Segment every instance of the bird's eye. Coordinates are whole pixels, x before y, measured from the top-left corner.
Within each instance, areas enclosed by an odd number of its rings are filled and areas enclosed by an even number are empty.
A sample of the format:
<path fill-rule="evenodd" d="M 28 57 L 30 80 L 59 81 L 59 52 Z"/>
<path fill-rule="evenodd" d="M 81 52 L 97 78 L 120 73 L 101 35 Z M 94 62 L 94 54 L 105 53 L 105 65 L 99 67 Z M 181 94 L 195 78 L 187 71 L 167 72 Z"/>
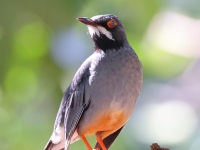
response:
<path fill-rule="evenodd" d="M 110 28 L 113 28 L 118 25 L 118 24 L 115 19 L 112 19 L 107 22 L 107 26 Z"/>

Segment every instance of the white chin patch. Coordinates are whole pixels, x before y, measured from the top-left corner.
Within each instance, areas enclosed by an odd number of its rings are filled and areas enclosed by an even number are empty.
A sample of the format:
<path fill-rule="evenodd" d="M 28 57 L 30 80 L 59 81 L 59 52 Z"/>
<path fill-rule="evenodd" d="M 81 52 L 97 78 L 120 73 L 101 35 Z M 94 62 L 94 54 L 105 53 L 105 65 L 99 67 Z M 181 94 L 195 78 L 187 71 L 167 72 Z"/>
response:
<path fill-rule="evenodd" d="M 88 25 L 88 28 L 90 36 L 92 37 L 96 34 L 97 36 L 101 36 L 100 35 L 99 31 L 96 27 Z"/>
<path fill-rule="evenodd" d="M 103 27 L 99 26 L 93 27 L 95 26 L 88 25 L 88 29 L 91 37 L 93 37 L 95 34 L 100 37 L 100 33 L 101 33 L 107 36 L 109 39 L 114 40 L 111 33 Z"/>

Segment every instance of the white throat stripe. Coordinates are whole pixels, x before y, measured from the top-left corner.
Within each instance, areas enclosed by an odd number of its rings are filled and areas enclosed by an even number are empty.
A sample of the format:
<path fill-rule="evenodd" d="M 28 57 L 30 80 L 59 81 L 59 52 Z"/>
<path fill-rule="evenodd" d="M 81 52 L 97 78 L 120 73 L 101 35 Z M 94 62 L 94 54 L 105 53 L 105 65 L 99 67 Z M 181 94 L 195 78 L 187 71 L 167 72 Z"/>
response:
<path fill-rule="evenodd" d="M 99 26 L 96 27 L 88 25 L 88 29 L 91 36 L 92 37 L 93 37 L 95 33 L 97 36 L 100 36 L 100 32 L 108 37 L 109 39 L 114 40 L 111 33 L 103 27 Z"/>

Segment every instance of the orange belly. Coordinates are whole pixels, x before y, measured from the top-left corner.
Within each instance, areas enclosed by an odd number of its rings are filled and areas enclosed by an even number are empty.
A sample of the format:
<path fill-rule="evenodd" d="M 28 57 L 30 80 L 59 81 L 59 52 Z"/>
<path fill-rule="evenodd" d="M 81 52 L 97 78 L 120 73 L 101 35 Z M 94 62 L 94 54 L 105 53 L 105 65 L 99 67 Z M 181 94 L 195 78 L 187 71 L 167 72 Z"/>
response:
<path fill-rule="evenodd" d="M 96 134 L 97 137 L 101 139 L 103 139 L 117 130 L 121 127 L 126 123 L 128 119 L 128 115 L 124 112 L 120 111 L 116 111 L 116 112 L 109 113 L 105 113 L 101 115 L 97 118 L 94 119 L 88 126 L 81 128 L 78 131 L 79 136 L 83 136 L 82 135 L 86 136 Z"/>

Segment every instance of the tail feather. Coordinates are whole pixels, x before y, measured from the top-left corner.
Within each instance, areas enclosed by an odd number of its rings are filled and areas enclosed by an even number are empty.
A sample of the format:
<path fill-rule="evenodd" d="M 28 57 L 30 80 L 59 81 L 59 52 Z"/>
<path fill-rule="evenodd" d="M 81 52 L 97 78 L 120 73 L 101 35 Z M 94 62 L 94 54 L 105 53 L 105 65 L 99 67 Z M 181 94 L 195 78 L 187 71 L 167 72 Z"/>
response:
<path fill-rule="evenodd" d="M 123 128 L 125 126 L 122 126 L 122 127 L 110 135 L 104 139 L 103 138 L 103 143 L 104 143 L 107 149 L 109 149 L 109 148 L 115 140 Z M 102 149 L 98 142 L 97 142 L 95 146 L 95 150 L 96 149 L 102 150 Z"/>
<path fill-rule="evenodd" d="M 77 132 L 76 130 L 71 138 L 71 140 L 66 140 L 64 134 L 64 127 L 62 126 L 58 126 L 54 131 L 50 139 L 44 149 L 45 150 L 68 150 L 70 144 L 74 143 L 75 142 L 80 139 Z"/>
<path fill-rule="evenodd" d="M 54 144 L 50 139 L 49 141 L 45 147 L 44 150 L 64 150 L 65 149 L 64 146 L 65 148 L 65 143 L 63 142 L 56 144 Z M 67 149 L 66 148 L 66 150 L 67 150 Z"/>
<path fill-rule="evenodd" d="M 53 145 L 52 141 L 50 139 L 44 149 L 45 150 L 51 150 L 51 149 Z"/>

